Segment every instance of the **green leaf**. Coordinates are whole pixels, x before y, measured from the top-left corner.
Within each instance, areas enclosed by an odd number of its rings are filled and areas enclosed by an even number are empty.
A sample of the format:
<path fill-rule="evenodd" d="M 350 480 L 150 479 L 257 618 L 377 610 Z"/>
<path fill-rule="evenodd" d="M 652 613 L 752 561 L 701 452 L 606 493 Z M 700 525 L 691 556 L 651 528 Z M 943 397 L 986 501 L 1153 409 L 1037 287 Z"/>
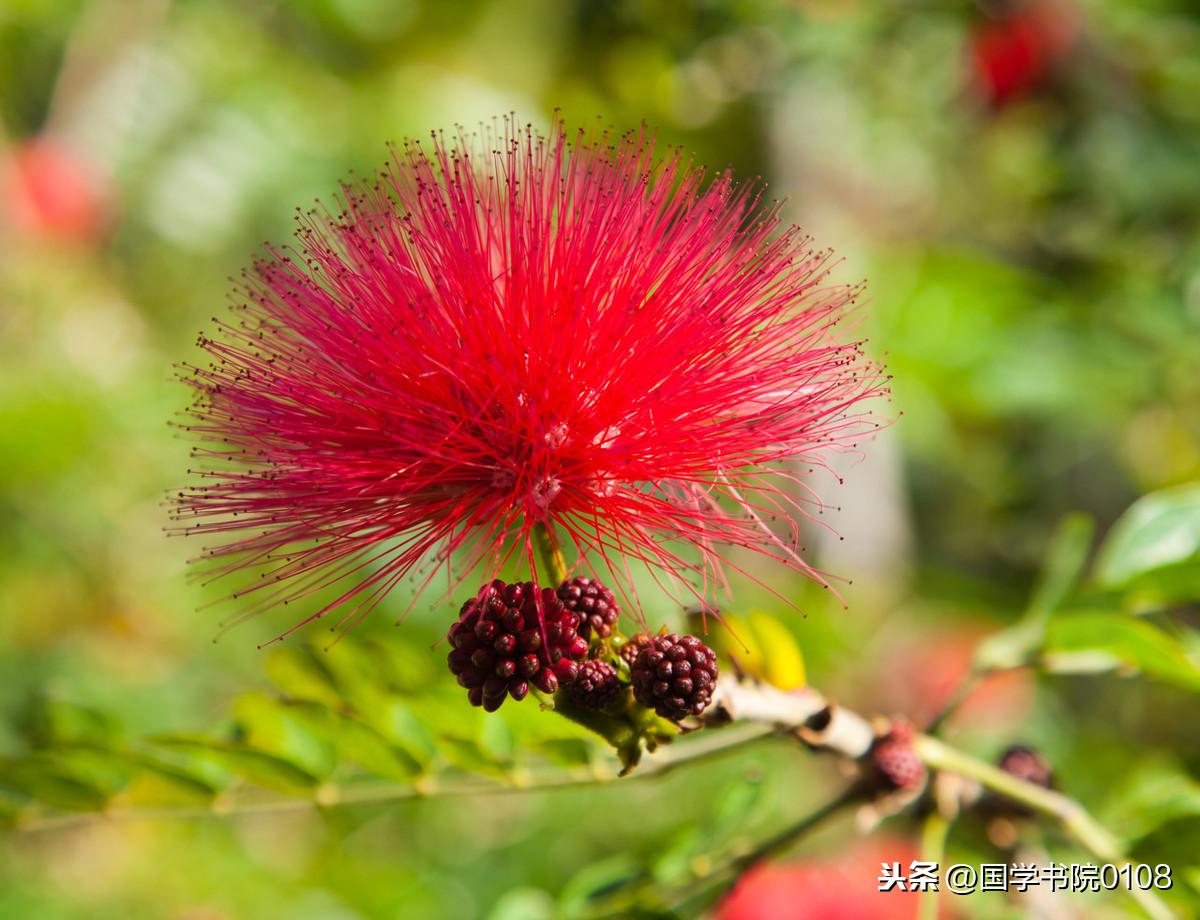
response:
<path fill-rule="evenodd" d="M 1166 864 L 1172 866 L 1172 876 L 1180 879 L 1195 887 L 1195 882 L 1200 876 L 1185 871 L 1200 865 L 1200 816 L 1185 816 L 1165 823 L 1138 841 L 1130 853 L 1135 862 L 1144 862 L 1151 865 Z"/>
<path fill-rule="evenodd" d="M 565 883 L 559 897 L 560 912 L 565 916 L 574 916 L 583 912 L 589 903 L 633 885 L 646 877 L 646 873 L 631 854 L 617 854 L 586 866 Z"/>
<path fill-rule="evenodd" d="M 215 786 L 190 774 L 146 758 L 142 761 L 140 769 L 119 796 L 119 805 L 126 807 L 169 807 L 207 805 L 215 799 L 219 791 Z"/>
<path fill-rule="evenodd" d="M 265 665 L 266 674 L 284 694 L 293 698 L 318 701 L 335 708 L 342 703 L 342 697 L 335 680 L 319 653 L 306 646 L 289 646 L 277 649 L 268 656 Z"/>
<path fill-rule="evenodd" d="M 1186 774 L 1179 765 L 1152 760 L 1140 762 L 1126 782 L 1121 784 L 1109 797 L 1110 806 L 1106 809 L 1103 819 L 1107 825 L 1119 831 L 1128 848 L 1165 824 L 1179 819 L 1200 817 L 1200 784 Z"/>
<path fill-rule="evenodd" d="M 37 801 L 55 808 L 70 811 L 92 812 L 103 811 L 109 800 L 109 796 L 99 789 L 75 777 L 46 770 L 33 769 L 26 765 L 9 765 L 0 766 L 0 783 Z"/>
<path fill-rule="evenodd" d="M 974 666 L 981 670 L 1001 669 L 1020 666 L 1042 645 L 1046 624 L 1050 617 L 1065 602 L 1077 585 L 1086 562 L 1095 524 L 1085 515 L 1073 514 L 1065 517 L 1058 525 L 1047 549 L 1046 560 L 1022 618 L 1019 622 L 984 639 L 977 648 L 974 657 Z"/>
<path fill-rule="evenodd" d="M 1141 574 L 1120 589 L 1123 596 L 1124 608 L 1134 612 L 1160 610 L 1173 605 L 1200 602 L 1200 561 L 1189 561 L 1178 564 L 1165 566 Z"/>
<path fill-rule="evenodd" d="M 305 793 L 314 789 L 318 784 L 317 778 L 293 764 L 274 755 L 236 745 L 230 745 L 217 751 L 219 761 L 242 780 L 270 789 L 291 794 Z"/>
<path fill-rule="evenodd" d="M 10 829 L 18 824 L 23 809 L 28 803 L 28 797 L 23 794 L 6 788 L 0 783 L 0 829 Z"/>
<path fill-rule="evenodd" d="M 235 778 L 232 772 L 220 763 L 212 754 L 212 742 L 201 736 L 177 733 L 151 737 L 125 755 L 136 765 L 146 769 L 185 777 L 198 785 L 218 792 L 228 786 Z"/>
<path fill-rule="evenodd" d="M 36 753 L 27 757 L 0 762 L 0 786 L 56 808 L 73 811 L 102 811 L 111 799 L 128 781 L 131 771 L 111 754 L 80 748 Z"/>
<path fill-rule="evenodd" d="M 516 737 L 513 730 L 505 718 L 485 718 L 478 736 L 483 749 L 491 756 L 499 762 L 512 763 L 519 752 L 516 742 Z"/>
<path fill-rule="evenodd" d="M 498 758 L 490 752 L 475 738 L 443 734 L 438 737 L 438 749 L 442 756 L 452 765 L 466 772 L 488 776 L 508 782 L 513 782 L 516 776 L 515 765 L 509 760 Z"/>
<path fill-rule="evenodd" d="M 1131 668 L 1148 676 L 1191 690 L 1200 691 L 1200 668 L 1181 643 L 1149 622 L 1126 614 L 1103 612 L 1088 612 L 1055 618 L 1048 624 L 1043 650 L 1043 657 L 1048 670 L 1061 672 L 1079 669 L 1072 666 L 1075 659 L 1086 663 L 1086 670 L 1103 670 L 1122 667 Z"/>
<path fill-rule="evenodd" d="M 382 777 L 404 781 L 409 781 L 421 775 L 424 765 L 401 748 L 394 747 L 370 727 L 345 717 L 341 723 L 341 733 L 339 739 L 339 749 L 346 758 L 373 773 Z"/>
<path fill-rule="evenodd" d="M 125 787 L 135 770 L 122 753 L 88 746 L 73 746 L 59 748 L 33 755 L 47 764 L 54 764 L 57 768 L 102 790 L 110 797 Z"/>
<path fill-rule="evenodd" d="M 763 783 L 757 778 L 745 777 L 728 785 L 710 806 L 700 824 L 689 824 L 679 831 L 666 845 L 654 863 L 652 871 L 656 882 L 661 886 L 671 886 L 687 880 L 696 874 L 696 864 L 699 859 L 712 857 L 715 852 L 728 845 L 731 837 L 744 827 L 754 816 L 762 799 Z"/>
<path fill-rule="evenodd" d="M 1084 568 L 1095 529 L 1094 523 L 1089 516 L 1081 514 L 1070 514 L 1059 523 L 1048 547 L 1045 563 L 1042 568 L 1028 606 L 1030 614 L 1045 616 L 1058 609 L 1074 589 Z"/>
<path fill-rule="evenodd" d="M 49 747 L 62 744 L 86 744 L 104 747 L 111 745 L 120 735 L 120 728 L 115 718 L 96 709 L 52 697 L 42 697 L 36 703 L 31 713 L 27 733 L 32 744 L 38 747 Z"/>
<path fill-rule="evenodd" d="M 339 760 L 349 761 L 378 776 L 396 780 L 409 781 L 422 773 L 423 763 L 400 747 L 394 746 L 382 735 L 372 727 L 347 714 L 332 712 L 318 704 L 291 704 L 288 711 L 316 736 L 326 741 L 336 749 Z"/>
<path fill-rule="evenodd" d="M 515 747 L 513 734 L 502 713 L 485 714 L 479 709 L 463 705 L 459 691 L 447 696 L 424 696 L 409 701 L 409 708 L 413 716 L 429 731 L 434 726 L 436 752 L 454 766 L 465 771 L 496 777 L 511 782 L 515 773 L 514 755 Z"/>
<path fill-rule="evenodd" d="M 717 799 L 711 810 L 709 818 L 707 835 L 712 839 L 721 840 L 740 830 L 756 813 L 763 800 L 764 783 L 758 775 L 745 777 L 739 782 L 731 783 Z"/>
<path fill-rule="evenodd" d="M 510 745 L 506 745 L 504 750 L 533 748 L 543 742 L 578 741 L 594 745 L 598 739 L 592 731 L 568 718 L 550 718 L 536 703 L 508 704 L 500 710 L 499 718 L 511 737 Z M 560 696 L 555 697 L 555 707 L 559 709 L 562 701 Z"/>
<path fill-rule="evenodd" d="M 656 884 L 661 887 L 677 885 L 693 876 L 692 867 L 696 856 L 705 846 L 707 842 L 696 825 L 689 825 L 679 830 L 661 845 L 651 867 L 651 873 Z"/>
<path fill-rule="evenodd" d="M 302 794 L 310 792 L 319 784 L 317 777 L 285 759 L 270 753 L 253 749 L 239 743 L 220 741 L 200 737 L 175 735 L 155 737 L 154 743 L 170 750 L 186 752 L 193 759 L 204 762 L 225 772 L 230 777 L 288 794 Z"/>
<path fill-rule="evenodd" d="M 335 733 L 332 727 L 314 728 L 315 720 L 331 720 L 333 716 L 328 709 L 318 704 L 292 703 L 257 694 L 248 694 L 239 698 L 233 706 L 239 738 L 248 747 L 269 753 L 292 764 L 308 775 L 319 777 L 328 776 L 337 765 L 337 745 L 330 739 Z"/>
<path fill-rule="evenodd" d="M 554 920 L 557 916 L 553 898 L 546 892 L 536 888 L 520 887 L 506 892 L 492 905 L 486 916 L 486 920 Z"/>
<path fill-rule="evenodd" d="M 580 738 L 547 738 L 533 741 L 530 745 L 531 749 L 544 757 L 555 765 L 570 770 L 589 769 L 593 766 L 596 744 Z"/>
<path fill-rule="evenodd" d="M 407 705 L 397 700 L 392 700 L 387 705 L 380 720 L 383 726 L 381 734 L 400 747 L 417 763 L 423 767 L 430 763 L 437 754 L 437 744 L 433 731 Z"/>
<path fill-rule="evenodd" d="M 339 677 L 368 673 L 382 688 L 407 694 L 422 692 L 437 677 L 444 674 L 444 655 L 431 654 L 427 647 L 416 648 L 404 641 L 364 642 L 358 643 L 339 643 L 329 652 Z"/>
<path fill-rule="evenodd" d="M 1135 502 L 1115 524 L 1100 549 L 1096 569 L 1097 580 L 1104 587 L 1121 587 L 1129 584 L 1139 577 L 1171 566 L 1200 561 L 1200 482 L 1148 494 Z"/>

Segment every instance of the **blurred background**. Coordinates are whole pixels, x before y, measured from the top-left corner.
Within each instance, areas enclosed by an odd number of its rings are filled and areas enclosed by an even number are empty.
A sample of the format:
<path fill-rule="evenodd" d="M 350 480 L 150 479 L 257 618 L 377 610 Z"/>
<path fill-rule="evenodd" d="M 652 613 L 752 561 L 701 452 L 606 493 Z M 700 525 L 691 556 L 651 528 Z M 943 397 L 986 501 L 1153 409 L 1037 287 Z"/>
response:
<path fill-rule="evenodd" d="M 166 492 L 185 481 L 189 447 L 166 424 L 189 401 L 172 365 L 199 359 L 194 338 L 226 304 L 229 282 L 265 240 L 287 240 L 295 207 L 332 194 L 339 179 L 380 165 L 389 142 L 513 112 L 545 126 L 557 107 L 567 123 L 633 129 L 644 121 L 704 164 L 763 179 L 819 244 L 838 250 L 842 281 L 869 280 L 869 299 L 855 319 L 895 378 L 889 427 L 831 496 L 844 540 L 822 548 L 822 565 L 850 579 L 846 608 L 795 584 L 805 616 L 779 614 L 803 650 L 812 683 L 868 710 L 932 716 L 963 674 L 977 638 L 1019 617 L 1056 524 L 1067 511 L 1087 511 L 1103 531 L 1138 495 L 1200 477 L 1200 10 L 1185 0 L 924 0 L 896 5 L 852 0 L 294 0 L 1 0 L 0 5 L 0 755 L 17 756 L 62 713 L 103 712 L 124 736 L 213 728 L 243 694 L 265 687 L 263 643 L 292 622 L 269 615 L 217 637 L 222 591 L 187 579 L 184 562 L 200 548 L 164 536 Z M 715 808 L 768 827 L 773 814 L 802 814 L 839 784 L 833 764 L 770 745 L 665 778 L 588 790 L 182 821 L 102 823 L 6 839 L 0 864 L 0 917 L 43 918 L 532 918 L 552 916 L 623 873 L 661 873 L 663 854 L 700 853 Z M 1062 784 L 1102 814 L 1119 814 L 1142 773 L 1181 778 L 1200 769 L 1200 712 L 1193 693 L 1154 683 L 1014 673 L 986 684 L 949 728 L 955 738 L 989 757 L 1013 740 L 1033 741 L 1054 760 Z M 397 630 L 398 598 L 356 632 L 418 662 L 408 679 L 440 681 L 445 610 L 421 611 Z M 845 823 L 807 842 L 794 876 L 858 850 Z M 959 916 L 1022 916 L 1024 909 L 995 894 L 955 903 Z M 1171 846 L 1200 853 L 1200 828 L 1192 817 L 1163 832 Z M 1120 916 L 1121 902 L 1081 900 L 1055 916 Z M 888 830 L 900 854 L 914 831 L 901 821 Z M 733 606 L 770 603 L 740 584 Z M 957 855 L 986 859 L 982 836 Z M 662 608 L 648 618 L 679 624 L 679 611 Z M 867 859 L 859 883 L 873 887 L 876 864 Z"/>

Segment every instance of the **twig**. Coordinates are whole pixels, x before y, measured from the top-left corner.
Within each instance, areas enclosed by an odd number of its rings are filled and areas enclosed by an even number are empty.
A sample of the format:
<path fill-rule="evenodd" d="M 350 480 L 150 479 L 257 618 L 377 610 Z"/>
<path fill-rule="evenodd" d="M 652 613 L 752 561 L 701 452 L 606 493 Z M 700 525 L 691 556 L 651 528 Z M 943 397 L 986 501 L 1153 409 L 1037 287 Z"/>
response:
<path fill-rule="evenodd" d="M 1094 819 L 1080 803 L 1060 793 L 1020 779 L 988 763 L 979 760 L 927 735 L 914 738 L 914 749 L 927 766 L 973 779 L 992 790 L 1057 820 L 1065 831 L 1093 856 L 1107 863 L 1125 864 L 1128 860 L 1117 838 Z M 1158 920 L 1171 920 L 1175 915 L 1155 892 L 1131 886 L 1130 893 L 1148 915 Z"/>
<path fill-rule="evenodd" d="M 939 865 L 943 862 L 950 823 L 949 819 L 938 808 L 934 808 L 926 818 L 922 828 L 921 852 L 923 861 Z M 940 886 L 935 886 L 931 889 L 925 889 L 921 894 L 919 920 L 937 920 Z"/>
<path fill-rule="evenodd" d="M 789 693 L 758 685 L 722 678 L 713 697 L 728 716 L 741 720 L 764 721 L 779 729 L 790 729 L 808 744 L 858 759 L 870 749 L 873 732 L 866 718 L 832 704 L 811 688 Z M 928 767 L 973 779 L 988 788 L 1052 818 L 1090 854 L 1107 863 L 1124 863 L 1128 861 L 1117 838 L 1099 823 L 1078 802 L 1058 792 L 1030 783 L 927 735 L 917 735 L 913 742 L 914 750 Z M 1155 892 L 1131 887 L 1130 894 L 1154 920 L 1169 920 L 1175 915 Z"/>
<path fill-rule="evenodd" d="M 869 722 L 857 713 L 839 706 L 809 687 L 787 692 L 765 684 L 740 681 L 734 678 L 719 678 L 713 697 L 713 705 L 705 717 L 709 720 L 730 719 L 734 721 L 764 722 L 795 734 L 811 746 L 826 749 L 856 760 L 864 755 L 874 741 L 875 733 Z"/>
<path fill-rule="evenodd" d="M 1115 837 L 1095 821 L 1079 803 L 1060 793 L 1020 779 L 997 767 L 970 756 L 928 735 L 914 738 L 914 748 L 927 766 L 974 779 L 990 789 L 1042 813 L 1058 819 L 1064 829 L 1086 849 L 1099 858 L 1109 861 L 1121 859 L 1121 848 Z"/>
<path fill-rule="evenodd" d="M 522 784 L 458 780 L 442 783 L 426 780 L 408 786 L 392 783 L 360 784 L 345 788 L 328 785 L 320 787 L 312 798 L 271 798 L 243 799 L 220 797 L 206 807 L 119 808 L 101 812 L 53 815 L 36 818 L 16 824 L 14 831 L 26 834 L 63 830 L 106 821 L 140 821 L 182 820 L 250 815 L 271 815 L 367 804 L 385 804 L 417 799 L 453 798 L 562 790 L 615 784 L 620 778 L 616 775 L 603 775 L 562 772 Z M 649 779 L 663 776 L 685 765 L 695 764 L 727 754 L 769 737 L 772 732 L 758 725 L 735 726 L 662 748 L 645 758 L 641 767 L 630 779 Z"/>

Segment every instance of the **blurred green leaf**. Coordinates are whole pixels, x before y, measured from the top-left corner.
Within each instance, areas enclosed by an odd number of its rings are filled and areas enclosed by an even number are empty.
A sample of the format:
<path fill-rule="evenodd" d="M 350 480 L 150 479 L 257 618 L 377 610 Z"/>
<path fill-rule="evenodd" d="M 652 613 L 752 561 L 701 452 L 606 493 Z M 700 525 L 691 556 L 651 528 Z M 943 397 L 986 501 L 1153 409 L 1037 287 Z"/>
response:
<path fill-rule="evenodd" d="M 1013 626 L 990 635 L 979 644 L 974 655 L 974 666 L 981 670 L 1012 668 L 1023 664 L 1042 644 L 1047 622 L 1053 613 L 1064 603 L 1078 583 L 1086 561 L 1094 530 L 1094 523 L 1086 515 L 1072 514 L 1060 521 L 1050 541 L 1045 560 L 1022 619 Z"/>
<path fill-rule="evenodd" d="M 104 747 L 112 744 L 120 735 L 120 726 L 114 716 L 94 708 L 47 696 L 39 699 L 33 708 L 27 730 L 30 741 L 35 747 L 49 747 L 62 744 L 84 744 Z"/>
<path fill-rule="evenodd" d="M 1200 601 L 1200 560 L 1175 565 L 1165 566 L 1145 573 L 1136 578 L 1123 592 L 1127 608 L 1134 612 L 1159 610 L 1173 605 L 1192 604 Z"/>
<path fill-rule="evenodd" d="M 520 752 L 517 744 L 516 735 L 507 720 L 503 717 L 484 717 L 478 736 L 482 746 L 491 756 L 502 762 L 513 762 Z"/>
<path fill-rule="evenodd" d="M 117 792 L 125 786 L 133 772 L 130 766 L 111 753 L 84 748 L 68 748 L 32 754 L 23 758 L 7 760 L 0 764 L 0 785 L 56 808 L 74 811 L 98 811 L 103 809 Z"/>
<path fill-rule="evenodd" d="M 1096 569 L 1097 580 L 1104 587 L 1121 587 L 1153 572 L 1185 563 L 1200 563 L 1200 484 L 1191 484 L 1149 494 L 1136 501 L 1114 525 L 1100 549 Z"/>
<path fill-rule="evenodd" d="M 109 795 L 104 791 L 78 777 L 24 762 L 0 763 L 0 785 L 58 809 L 70 811 L 94 812 L 103 810 L 109 800 Z"/>
<path fill-rule="evenodd" d="M 503 712 L 485 714 L 479 709 L 463 705 L 459 691 L 447 696 L 426 695 L 409 701 L 408 710 L 423 727 L 422 732 L 432 733 L 437 753 L 454 766 L 463 770 L 512 781 L 515 771 L 514 755 L 516 748 L 513 732 L 506 722 Z"/>
<path fill-rule="evenodd" d="M 328 719 L 315 715 L 309 725 L 315 733 L 329 732 L 325 737 L 334 744 L 341 758 L 354 763 L 375 775 L 400 781 L 409 781 L 422 773 L 425 762 L 417 759 L 402 747 L 395 746 L 372 727 L 352 717 L 342 714 L 330 713 Z"/>
<path fill-rule="evenodd" d="M 402 781 L 410 780 L 422 774 L 424 765 L 402 749 L 394 748 L 370 728 L 349 721 L 344 724 L 340 742 L 347 759 L 378 775 Z"/>
<path fill-rule="evenodd" d="M 586 914 L 589 903 L 637 883 L 647 876 L 645 872 L 631 854 L 623 853 L 610 856 L 582 868 L 565 883 L 559 895 L 559 908 L 564 918 Z"/>
<path fill-rule="evenodd" d="M 708 842 L 699 827 L 693 824 L 689 824 L 678 830 L 661 845 L 651 866 L 651 871 L 655 884 L 661 886 L 675 886 L 691 877 L 693 862 L 698 852 L 705 848 Z"/>
<path fill-rule="evenodd" d="M 253 749 L 237 743 L 214 740 L 198 736 L 172 735 L 152 738 L 154 743 L 168 749 L 186 753 L 192 758 L 220 768 L 232 779 L 236 779 L 292 795 L 310 793 L 318 784 L 317 777 L 285 759 L 270 753 Z"/>
<path fill-rule="evenodd" d="M 294 765 L 308 775 L 322 777 L 330 775 L 337 764 L 337 748 L 332 740 L 335 730 L 329 723 L 315 729 L 318 722 L 330 723 L 333 717 L 327 708 L 317 705 L 307 705 L 302 702 L 290 703 L 258 694 L 247 694 L 236 700 L 233 709 L 239 740 L 255 750 L 269 753 Z"/>
<path fill-rule="evenodd" d="M 514 781 L 516 776 L 515 764 L 511 760 L 499 758 L 489 751 L 475 738 L 441 734 L 438 738 L 438 751 L 447 762 L 461 770 L 510 782 Z"/>
<path fill-rule="evenodd" d="M 546 713 L 537 705 L 509 705 L 502 708 L 495 719 L 500 720 L 511 741 L 499 736 L 493 740 L 500 744 L 499 752 L 525 748 L 534 748 L 545 742 L 575 742 L 595 750 L 598 738 L 591 730 L 567 718 L 548 718 Z M 556 699 L 556 706 L 560 706 L 561 701 Z"/>
<path fill-rule="evenodd" d="M 1046 559 L 1042 567 L 1028 606 L 1030 613 L 1036 616 L 1046 616 L 1059 608 L 1075 588 L 1084 569 L 1095 528 L 1094 522 L 1088 515 L 1072 514 L 1066 516 L 1057 526 L 1047 551 Z"/>
<path fill-rule="evenodd" d="M 149 738 L 124 755 L 138 768 L 177 776 L 195 784 L 195 788 L 205 788 L 218 792 L 228 786 L 235 778 L 230 770 L 208 754 L 210 750 L 202 737 L 182 734 L 175 734 Z"/>
<path fill-rule="evenodd" d="M 530 746 L 532 751 L 541 755 L 555 765 L 567 769 L 591 768 L 594 763 L 597 747 L 595 743 L 579 738 L 547 738 L 532 742 Z"/>
<path fill-rule="evenodd" d="M 1200 866 L 1200 816 L 1185 816 L 1162 824 L 1137 842 L 1129 854 L 1135 862 L 1143 862 L 1153 865 L 1165 864 L 1170 866 L 1177 886 L 1181 881 L 1200 891 L 1195 885 L 1200 876 L 1186 871 Z"/>
<path fill-rule="evenodd" d="M 754 817 L 763 800 L 764 783 L 758 775 L 744 777 L 740 782 L 731 783 L 713 804 L 707 822 L 709 835 L 714 839 L 720 840 L 735 833 Z"/>
<path fill-rule="evenodd" d="M 137 807 L 167 807 L 205 805 L 211 803 L 220 791 L 217 787 L 193 775 L 146 758 L 139 762 L 140 768 L 129 783 L 120 793 L 119 801 L 122 806 Z"/>
<path fill-rule="evenodd" d="M 557 915 L 553 898 L 546 892 L 539 889 L 521 887 L 507 892 L 499 898 L 486 915 L 486 920 L 556 920 Z"/>
<path fill-rule="evenodd" d="M 763 783 L 756 777 L 744 777 L 739 781 L 730 783 L 711 805 L 700 821 L 683 827 L 663 849 L 654 862 L 652 872 L 657 883 L 664 886 L 673 886 L 693 877 L 698 859 L 708 859 L 728 845 L 730 838 L 755 817 L 757 805 L 762 801 Z"/>
<path fill-rule="evenodd" d="M 338 706 L 342 701 L 342 696 L 333 676 L 317 652 L 308 646 L 286 646 L 275 650 L 266 658 L 265 669 L 268 676 L 281 692 L 288 696 L 308 700 L 316 700 L 330 706 Z"/>
<path fill-rule="evenodd" d="M 1117 830 L 1129 846 L 1169 822 L 1182 818 L 1200 817 L 1200 784 L 1190 777 L 1176 764 L 1151 761 L 1139 764 L 1127 781 L 1119 785 L 1109 797 L 1109 805 L 1103 817 L 1107 824 Z"/>
<path fill-rule="evenodd" d="M 392 700 L 387 703 L 385 710 L 376 724 L 382 723 L 383 727 L 381 733 L 393 743 L 401 747 L 414 761 L 423 766 L 429 763 L 437 754 L 437 743 L 432 729 L 416 715 L 410 707 L 398 700 Z"/>
<path fill-rule="evenodd" d="M 354 668 L 352 674 L 376 673 L 390 689 L 408 694 L 424 691 L 433 681 L 434 677 L 444 673 L 445 652 L 437 653 L 427 647 L 415 648 L 412 643 L 395 641 L 385 642 L 375 641 L 358 645 L 349 644 L 344 658 L 338 655 L 342 642 L 334 647 L 330 653 L 340 676 L 349 676 L 347 665 Z M 361 669 L 362 662 L 370 662 L 372 671 L 366 672 Z"/>
<path fill-rule="evenodd" d="M 1178 641 L 1149 622 L 1126 614 L 1102 612 L 1072 614 L 1052 619 L 1048 625 L 1042 654 L 1048 668 L 1053 671 L 1096 670 L 1125 667 L 1141 672 L 1148 676 L 1195 691 L 1200 691 L 1200 668 Z M 1073 659 L 1083 663 L 1084 667 L 1072 667 Z"/>
<path fill-rule="evenodd" d="M 2 773 L 0 773 L 0 829 L 8 829 L 16 825 L 23 809 L 28 805 L 29 797 L 23 793 L 13 789 L 8 788 L 3 784 Z"/>

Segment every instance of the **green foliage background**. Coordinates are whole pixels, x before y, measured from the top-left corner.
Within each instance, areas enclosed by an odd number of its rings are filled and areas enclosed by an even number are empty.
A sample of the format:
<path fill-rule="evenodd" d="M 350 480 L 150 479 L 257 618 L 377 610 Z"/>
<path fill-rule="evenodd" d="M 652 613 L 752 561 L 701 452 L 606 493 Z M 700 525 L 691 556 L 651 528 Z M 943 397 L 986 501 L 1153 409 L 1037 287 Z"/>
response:
<path fill-rule="evenodd" d="M 893 425 L 830 492 L 845 543 L 813 539 L 826 567 L 852 578 L 845 609 L 821 592 L 763 573 L 799 599 L 803 619 L 739 584 L 731 608 L 777 613 L 803 648 L 812 683 L 867 711 L 919 711 L 960 671 L 976 638 L 1002 630 L 985 653 L 1039 662 L 948 726 L 954 740 L 988 757 L 1015 739 L 1034 743 L 1053 759 L 1063 788 L 1086 803 L 1144 858 L 1177 866 L 1176 907 L 1194 911 L 1200 878 L 1200 642 L 1196 635 L 1199 576 L 1200 372 L 1200 17 L 1189 2 L 1078 1 L 1076 42 L 1034 91 L 1004 107 L 986 106 L 969 74 L 968 41 L 993 4 L 622 0 L 301 0 L 285 3 L 202 0 L 7 0 L 0 8 L 0 162 L 38 136 L 72 150 L 96 179 L 105 218 L 97 231 L 69 241 L 23 226 L 0 197 L 0 646 L 0 814 L 50 816 L 105 807 L 212 809 L 237 784 L 322 800 L 324 806 L 217 817 L 68 824 L 7 836 L 0 845 L 0 916 L 43 918 L 526 918 L 585 912 L 590 895 L 633 878 L 664 892 L 695 884 L 697 857 L 718 857 L 827 799 L 840 783 L 833 764 L 772 743 L 665 776 L 592 787 L 331 804 L 365 774 L 426 793 L 480 775 L 501 786 L 613 771 L 583 735 L 524 704 L 490 720 L 466 709 L 440 664 L 450 606 L 426 600 L 399 630 L 392 625 L 408 600 L 398 596 L 328 654 L 324 632 L 266 652 L 256 648 L 292 622 L 282 611 L 217 636 L 223 589 L 187 580 L 184 560 L 198 549 L 164 537 L 164 495 L 185 478 L 189 449 L 165 425 L 188 397 L 171 376 L 257 246 L 290 235 L 292 210 L 383 161 L 387 142 L 515 111 L 541 124 L 559 107 L 568 124 L 649 125 L 708 165 L 766 179 L 797 221 L 844 257 L 843 279 L 869 278 L 870 299 L 858 320 L 894 376 Z M 808 853 L 836 854 L 853 832 L 846 823 L 805 842 Z M 967 916 L 1014 916 L 1001 896 L 957 902 Z M 951 844 L 958 862 L 994 857 L 981 832 Z M 1123 915 L 1126 904 L 1082 901 L 1083 916 Z M 650 599 L 649 620 L 680 624 L 680 611 Z M 1059 522 L 1080 511 L 1106 536 L 1097 555 L 1087 525 Z M 1045 845 L 1066 861 L 1084 861 L 1049 834 Z"/>

